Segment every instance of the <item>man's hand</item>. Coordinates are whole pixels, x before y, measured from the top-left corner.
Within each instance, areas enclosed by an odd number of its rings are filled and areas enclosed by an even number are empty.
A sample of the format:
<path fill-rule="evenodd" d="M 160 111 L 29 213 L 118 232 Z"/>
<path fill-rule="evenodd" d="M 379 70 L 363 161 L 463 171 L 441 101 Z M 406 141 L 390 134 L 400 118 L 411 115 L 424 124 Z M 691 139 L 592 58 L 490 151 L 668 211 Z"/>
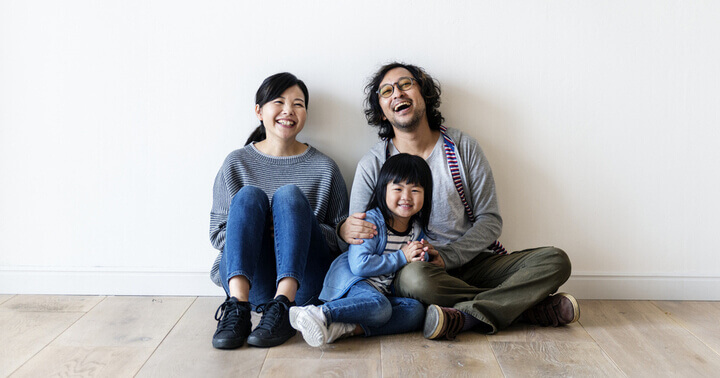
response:
<path fill-rule="evenodd" d="M 422 239 L 421 242 L 423 246 L 423 249 L 429 256 L 428 262 L 445 269 L 445 264 L 443 258 L 435 248 L 429 243 L 424 239 Z"/>
<path fill-rule="evenodd" d="M 372 223 L 365 221 L 366 213 L 354 213 L 347 218 L 340 228 L 339 235 L 347 244 L 362 244 L 364 239 L 370 239 L 377 235 L 377 227 Z"/>

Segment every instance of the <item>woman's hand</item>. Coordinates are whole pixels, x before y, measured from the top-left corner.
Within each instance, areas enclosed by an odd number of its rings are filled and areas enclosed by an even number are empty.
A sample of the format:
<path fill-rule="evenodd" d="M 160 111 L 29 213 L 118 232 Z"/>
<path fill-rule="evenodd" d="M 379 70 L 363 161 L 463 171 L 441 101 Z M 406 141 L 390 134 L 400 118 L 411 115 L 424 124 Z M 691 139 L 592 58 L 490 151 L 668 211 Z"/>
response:
<path fill-rule="evenodd" d="M 408 262 L 423 261 L 425 252 L 422 242 L 418 241 L 410 241 L 401 249 L 405 256 Z"/>
<path fill-rule="evenodd" d="M 377 235 L 377 227 L 372 223 L 365 221 L 366 213 L 356 213 L 349 216 L 342 224 L 339 231 L 339 235 L 342 239 L 344 241 L 349 244 L 362 244 L 364 239 L 370 239 Z"/>

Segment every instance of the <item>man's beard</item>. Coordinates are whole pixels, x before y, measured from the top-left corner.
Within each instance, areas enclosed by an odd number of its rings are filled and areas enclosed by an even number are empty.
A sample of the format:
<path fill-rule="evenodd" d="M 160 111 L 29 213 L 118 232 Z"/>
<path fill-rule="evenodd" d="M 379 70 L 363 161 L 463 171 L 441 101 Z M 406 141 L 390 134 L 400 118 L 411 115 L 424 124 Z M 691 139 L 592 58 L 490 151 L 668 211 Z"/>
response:
<path fill-rule="evenodd" d="M 393 120 L 396 122 L 391 122 L 392 126 L 404 132 L 411 132 L 415 131 L 418 127 L 423 115 L 423 110 L 417 109 L 413 114 L 411 118 L 405 122 L 398 122 L 397 120 Z"/>

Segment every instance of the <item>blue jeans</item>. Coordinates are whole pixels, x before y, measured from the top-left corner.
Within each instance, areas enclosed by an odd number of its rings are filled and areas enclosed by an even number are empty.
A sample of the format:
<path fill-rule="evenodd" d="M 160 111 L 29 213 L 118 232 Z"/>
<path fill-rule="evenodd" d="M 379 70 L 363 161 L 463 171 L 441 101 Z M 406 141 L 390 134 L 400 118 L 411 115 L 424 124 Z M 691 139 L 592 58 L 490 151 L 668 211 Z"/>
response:
<path fill-rule="evenodd" d="M 264 191 L 256 187 L 246 186 L 240 189 L 231 201 L 226 228 L 226 241 L 219 269 L 223 286 L 229 296 L 228 280 L 236 276 L 245 276 L 251 284 L 249 300 L 255 307 L 274 298 L 278 281 L 289 276 L 296 279 L 299 285 L 295 301 L 299 304 L 319 303 L 318 296 L 322 288 L 323 281 L 331 262 L 329 248 L 308 200 L 296 185 L 286 185 L 277 189 L 272 198 L 272 206 Z M 274 226 L 274 237 L 270 226 Z"/>
<path fill-rule="evenodd" d="M 418 330 L 424 325 L 425 309 L 419 301 L 409 298 L 386 296 L 364 280 L 356 282 L 343 297 L 326 303 L 321 308 L 328 319 L 328 323 L 335 322 L 360 324 L 367 336 L 395 334 Z"/>

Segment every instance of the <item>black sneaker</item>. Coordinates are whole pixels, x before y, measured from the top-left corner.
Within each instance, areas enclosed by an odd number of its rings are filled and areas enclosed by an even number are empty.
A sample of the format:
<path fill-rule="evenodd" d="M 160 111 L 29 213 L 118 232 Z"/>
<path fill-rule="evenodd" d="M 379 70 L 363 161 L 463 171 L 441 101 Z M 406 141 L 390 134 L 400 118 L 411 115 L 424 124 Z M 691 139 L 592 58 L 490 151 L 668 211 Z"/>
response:
<path fill-rule="evenodd" d="M 241 347 L 251 330 L 251 308 L 249 302 L 240 302 L 236 297 L 232 297 L 223 302 L 216 312 L 215 317 L 218 322 L 217 328 L 212 341 L 213 347 L 220 349 L 233 349 Z"/>
<path fill-rule="evenodd" d="M 272 347 L 280 345 L 295 335 L 296 331 L 291 325 L 289 319 L 289 307 L 294 306 L 296 302 L 290 302 L 287 297 L 280 295 L 274 299 L 257 307 L 257 311 L 263 313 L 262 317 L 258 325 L 249 336 L 247 340 L 248 344 L 258 347 Z"/>

